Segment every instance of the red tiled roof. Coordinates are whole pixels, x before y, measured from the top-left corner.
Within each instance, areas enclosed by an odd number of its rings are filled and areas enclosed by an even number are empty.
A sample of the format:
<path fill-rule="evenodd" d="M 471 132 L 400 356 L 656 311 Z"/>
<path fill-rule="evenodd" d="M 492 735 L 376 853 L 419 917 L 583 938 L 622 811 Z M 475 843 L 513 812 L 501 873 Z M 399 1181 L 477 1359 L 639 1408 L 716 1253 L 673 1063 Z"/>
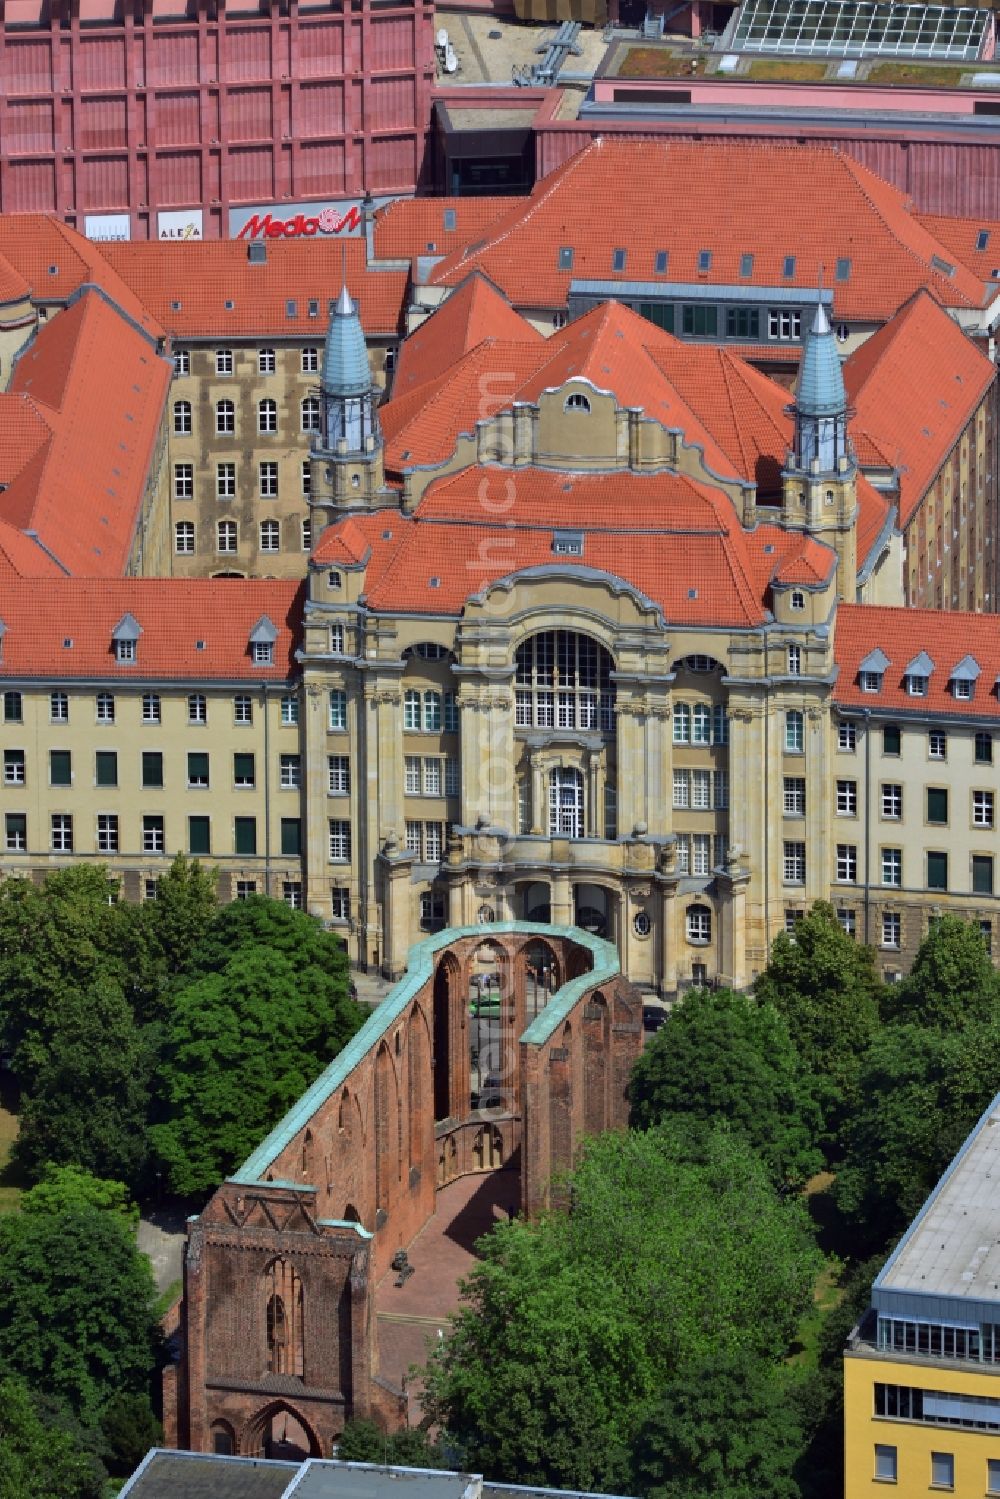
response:
<path fill-rule="evenodd" d="M 858 570 L 862 569 L 886 525 L 893 502 L 880 492 L 859 472 L 856 479 L 856 493 L 858 505 L 858 516 L 856 526 L 856 549 Z"/>
<path fill-rule="evenodd" d="M 52 429 L 32 400 L 23 394 L 1 392 L 0 397 L 0 485 L 9 486 L 13 480 L 38 453 L 51 437 Z"/>
<path fill-rule="evenodd" d="M 461 614 L 467 600 L 503 578 L 537 567 L 554 567 L 584 576 L 599 572 L 616 578 L 654 602 L 673 623 L 751 628 L 765 621 L 770 580 L 789 556 L 803 552 L 803 537 L 763 525 L 750 534 L 741 529 L 727 495 L 677 473 L 643 475 L 628 471 L 568 477 L 561 472 L 535 469 L 494 470 L 471 468 L 434 484 L 412 516 L 368 515 L 355 519 L 372 550 L 365 578 L 365 601 L 372 610 L 416 614 Z M 584 555 L 578 560 L 553 553 L 553 529 L 584 530 Z M 312 556 L 322 565 L 332 557 L 338 525 L 327 529 Z M 496 503 L 490 503 L 490 486 L 496 486 Z"/>
<path fill-rule="evenodd" d="M 987 614 L 841 604 L 836 615 L 834 647 L 839 673 L 833 696 L 839 704 L 900 713 L 939 713 L 976 718 L 1000 715 L 1000 706 L 995 685 L 1000 671 L 1000 635 L 995 616 Z M 935 664 L 925 697 L 915 699 L 907 694 L 903 678 L 907 664 L 924 650 Z M 858 678 L 861 661 L 877 646 L 890 659 L 879 694 L 861 691 Z M 951 672 L 969 654 L 981 668 L 972 700 L 956 699 L 949 689 Z"/>
<path fill-rule="evenodd" d="M 0 303 L 7 304 L 24 300 L 29 294 L 29 287 L 23 276 L 17 270 L 4 256 L 0 255 Z"/>
<path fill-rule="evenodd" d="M 932 265 L 932 257 L 948 258 L 942 247 L 910 211 L 904 195 L 834 147 L 737 142 L 629 141 L 602 137 L 537 183 L 526 206 L 517 205 L 486 231 L 481 245 L 456 251 L 431 271 L 431 284 L 453 285 L 475 267 L 485 271 L 518 307 L 564 307 L 571 280 L 670 282 L 816 288 L 823 270 L 839 259 L 850 260 L 850 276 L 834 285 L 836 314 L 849 319 L 883 321 L 916 289 L 926 285 L 944 305 L 980 307 L 984 293 L 978 278 L 959 264 L 950 275 Z M 612 250 L 627 248 L 626 270 L 612 271 Z M 559 269 L 559 247 L 573 249 L 573 269 Z M 669 252 L 668 270 L 659 277 L 654 271 L 657 251 Z M 754 254 L 753 276 L 740 278 L 741 256 Z M 712 252 L 711 270 L 699 273 L 698 256 L 703 249 Z M 784 260 L 795 257 L 795 275 L 784 277 Z"/>
<path fill-rule="evenodd" d="M 252 265 L 248 259 L 248 243 L 244 240 L 119 242 L 102 246 L 109 263 L 174 337 L 302 337 L 312 331 L 321 343 L 326 330 L 329 305 L 341 288 L 345 262 L 348 288 L 358 305 L 364 331 L 370 335 L 397 333 L 407 297 L 408 272 L 367 269 L 365 239 L 265 240 L 266 262 Z M 295 303 L 294 316 L 289 316 L 289 303 Z M 318 308 L 310 317 L 310 302 Z"/>
<path fill-rule="evenodd" d="M 393 384 L 394 398 L 440 375 L 453 365 L 459 356 L 486 339 L 541 343 L 543 336 L 512 308 L 507 300 L 485 277 L 476 272 L 452 292 L 427 320 L 405 339 L 401 347 Z"/>
<path fill-rule="evenodd" d="M 338 563 L 345 566 L 354 566 L 364 563 L 370 550 L 365 536 L 352 517 L 346 517 L 336 529 L 336 535 L 330 535 L 323 559 L 326 563 Z"/>
<path fill-rule="evenodd" d="M 0 520 L 37 532 L 42 543 L 70 573 L 108 578 L 120 575 L 127 564 L 171 376 L 170 364 L 155 354 L 148 341 L 95 292 L 87 292 L 41 330 L 17 363 L 4 409 L 11 414 L 15 397 L 23 402 L 22 454 L 34 449 L 0 497 Z M 9 449 L 16 454 L 17 440 L 12 438 Z M 52 431 L 45 439 L 42 422 Z"/>
<path fill-rule="evenodd" d="M 985 283 L 998 281 L 997 273 L 1000 269 L 1000 221 L 984 218 L 958 217 L 918 213 L 914 216 L 943 245 L 953 258 Z M 988 236 L 984 249 L 978 250 L 977 243 L 982 232 Z M 991 295 L 1000 289 L 999 285 L 990 287 Z"/>
<path fill-rule="evenodd" d="M 900 521 L 905 527 L 949 452 L 997 375 L 991 362 L 963 332 L 955 321 L 927 294 L 921 291 L 845 362 L 844 374 L 848 397 L 856 412 L 851 431 L 869 436 L 873 447 L 900 468 Z"/>
<path fill-rule="evenodd" d="M 775 572 L 775 580 L 785 584 L 801 584 L 807 586 L 825 585 L 829 580 L 837 561 L 835 550 L 808 536 L 803 542 L 800 549 L 786 558 Z"/>
<path fill-rule="evenodd" d="M 13 525 L 0 521 L 0 574 L 6 591 L 8 579 L 23 578 L 64 577 L 63 571 L 34 538 L 25 535 Z M 3 594 L 0 598 L 0 614 L 4 609 Z"/>
<path fill-rule="evenodd" d="M 374 247 L 377 260 L 410 260 L 426 255 L 445 255 L 467 246 L 501 216 L 509 212 L 515 204 L 525 204 L 526 198 L 496 197 L 458 197 L 397 199 L 376 212 L 374 224 Z M 445 213 L 454 215 L 454 228 L 445 228 Z"/>
<path fill-rule="evenodd" d="M 30 288 L 35 303 L 65 303 L 83 285 L 97 285 L 130 318 L 152 338 L 160 338 L 163 331 L 146 307 L 118 275 L 103 252 L 110 247 L 97 245 L 50 215 L 11 213 L 0 215 L 0 252 Z"/>
<path fill-rule="evenodd" d="M 304 584 L 297 580 L 141 579 L 97 580 L 65 579 L 4 581 L 0 612 L 6 628 L 0 652 L 0 678 L 53 677 L 66 680 L 97 677 L 110 683 L 154 679 L 282 681 L 296 672 L 294 653 L 300 639 Z M 125 613 L 131 613 L 142 629 L 135 666 L 118 665 L 112 649 L 112 632 Z M 249 634 L 263 614 L 268 616 L 278 632 L 273 666 L 257 666 L 250 660 Z"/>

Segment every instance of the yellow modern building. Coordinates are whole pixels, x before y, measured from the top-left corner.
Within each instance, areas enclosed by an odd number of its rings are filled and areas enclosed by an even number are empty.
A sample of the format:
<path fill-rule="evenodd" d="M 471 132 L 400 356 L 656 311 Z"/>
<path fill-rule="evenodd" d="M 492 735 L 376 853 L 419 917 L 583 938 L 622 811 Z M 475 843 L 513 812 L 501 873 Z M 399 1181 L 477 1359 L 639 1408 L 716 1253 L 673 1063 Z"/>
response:
<path fill-rule="evenodd" d="M 853 1333 L 845 1357 L 846 1499 L 883 1493 L 888 1485 L 903 1499 L 941 1492 L 969 1499 L 1000 1494 L 1000 1127 L 1000 1095 L 995 1097 L 874 1282 L 871 1309 Z"/>

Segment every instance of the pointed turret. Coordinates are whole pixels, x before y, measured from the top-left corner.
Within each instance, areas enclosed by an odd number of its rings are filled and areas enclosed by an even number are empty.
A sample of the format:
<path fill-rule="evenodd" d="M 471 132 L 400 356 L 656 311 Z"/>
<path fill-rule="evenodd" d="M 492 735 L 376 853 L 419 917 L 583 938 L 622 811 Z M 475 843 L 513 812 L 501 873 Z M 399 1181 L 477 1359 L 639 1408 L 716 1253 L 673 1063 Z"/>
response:
<path fill-rule="evenodd" d="M 856 469 L 848 438 L 848 404 L 837 342 L 820 291 L 813 320 L 803 344 L 802 357 L 792 405 L 787 409 L 794 422 L 793 444 L 783 477 L 783 524 L 806 532 L 833 547 L 838 557 L 837 587 L 840 597 L 853 602 L 856 591 Z"/>
<path fill-rule="evenodd" d="M 378 391 L 372 378 L 365 338 L 358 311 L 345 283 L 336 302 L 331 305 L 320 379 L 321 426 L 311 445 L 310 496 L 313 541 L 317 540 L 333 515 L 347 509 L 362 509 L 386 504 L 391 497 L 385 492 L 381 432 L 377 414 Z"/>

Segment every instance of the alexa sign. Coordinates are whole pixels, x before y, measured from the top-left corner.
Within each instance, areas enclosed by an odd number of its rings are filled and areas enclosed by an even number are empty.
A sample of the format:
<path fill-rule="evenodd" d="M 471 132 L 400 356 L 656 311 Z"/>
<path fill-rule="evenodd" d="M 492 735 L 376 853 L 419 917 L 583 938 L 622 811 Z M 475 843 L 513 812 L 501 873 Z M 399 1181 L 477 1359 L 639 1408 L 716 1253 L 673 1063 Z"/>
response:
<path fill-rule="evenodd" d="M 356 232 L 361 226 L 362 220 L 359 208 L 355 205 L 342 214 L 335 208 L 323 208 L 316 214 L 297 213 L 287 219 L 278 218 L 269 212 L 252 214 L 238 230 L 235 237 L 249 239 L 267 237 L 296 239 Z"/>

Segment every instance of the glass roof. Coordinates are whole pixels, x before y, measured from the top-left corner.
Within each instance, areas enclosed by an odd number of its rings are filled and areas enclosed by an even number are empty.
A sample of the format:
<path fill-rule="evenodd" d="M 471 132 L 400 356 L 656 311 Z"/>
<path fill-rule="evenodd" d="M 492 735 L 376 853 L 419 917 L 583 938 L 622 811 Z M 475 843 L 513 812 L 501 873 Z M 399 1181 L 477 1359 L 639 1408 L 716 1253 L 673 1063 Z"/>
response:
<path fill-rule="evenodd" d="M 785 52 L 803 55 L 882 55 L 936 59 L 975 60 L 980 54 L 989 12 L 969 7 L 956 8 L 898 3 L 867 3 L 863 0 L 744 0 L 730 45 L 736 51 Z"/>

